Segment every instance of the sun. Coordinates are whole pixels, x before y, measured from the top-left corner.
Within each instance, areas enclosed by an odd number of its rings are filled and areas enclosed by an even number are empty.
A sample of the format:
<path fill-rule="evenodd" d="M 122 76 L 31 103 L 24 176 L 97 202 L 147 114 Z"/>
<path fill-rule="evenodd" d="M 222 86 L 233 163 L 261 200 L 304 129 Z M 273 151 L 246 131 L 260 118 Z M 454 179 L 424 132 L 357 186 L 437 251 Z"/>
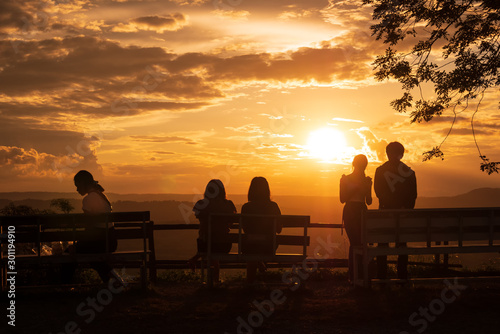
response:
<path fill-rule="evenodd" d="M 346 140 L 342 132 L 334 129 L 328 128 L 322 128 L 311 132 L 308 139 L 307 145 L 310 155 L 323 161 L 330 161 L 335 160 L 339 158 L 343 155 L 347 148 Z"/>

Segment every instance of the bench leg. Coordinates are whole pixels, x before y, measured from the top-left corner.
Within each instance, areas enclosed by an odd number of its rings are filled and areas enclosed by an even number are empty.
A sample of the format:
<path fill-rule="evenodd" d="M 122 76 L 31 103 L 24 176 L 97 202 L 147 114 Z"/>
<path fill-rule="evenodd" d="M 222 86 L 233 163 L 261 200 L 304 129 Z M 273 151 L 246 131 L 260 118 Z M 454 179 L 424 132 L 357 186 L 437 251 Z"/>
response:
<path fill-rule="evenodd" d="M 214 285 L 213 278 L 213 271 L 210 262 L 207 261 L 207 280 L 208 286 L 209 288 L 213 288 L 213 283 Z"/>
<path fill-rule="evenodd" d="M 140 270 L 141 282 L 141 289 L 144 291 L 146 291 L 147 287 L 147 270 L 146 265 L 144 262 L 141 266 Z"/>
<path fill-rule="evenodd" d="M 157 271 L 156 264 L 155 260 L 151 261 L 150 259 L 149 266 L 149 281 L 153 283 L 156 283 L 157 279 Z"/>
<path fill-rule="evenodd" d="M 356 286 L 359 278 L 358 265 L 359 267 L 358 258 L 358 254 L 356 250 L 354 250 L 352 255 L 353 257 L 352 261 L 353 265 L 353 269 L 352 267 L 353 273 L 353 280 L 350 284 Z"/>
<path fill-rule="evenodd" d="M 364 253 L 362 258 L 363 268 L 363 286 L 366 288 L 371 288 L 371 281 L 369 273 L 369 267 L 370 259 L 366 253 Z"/>
<path fill-rule="evenodd" d="M 204 262 L 203 257 L 200 262 L 200 269 L 201 273 L 200 276 L 201 274 L 200 280 L 201 278 L 201 282 L 202 284 L 205 280 L 205 273 Z"/>

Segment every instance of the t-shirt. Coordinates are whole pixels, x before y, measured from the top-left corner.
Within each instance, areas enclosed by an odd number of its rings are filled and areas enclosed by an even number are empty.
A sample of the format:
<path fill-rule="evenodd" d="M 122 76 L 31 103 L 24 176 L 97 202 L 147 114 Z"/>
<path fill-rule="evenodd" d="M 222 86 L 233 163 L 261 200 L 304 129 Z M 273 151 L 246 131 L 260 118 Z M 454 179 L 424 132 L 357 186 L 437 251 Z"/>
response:
<path fill-rule="evenodd" d="M 196 217 L 200 221 L 199 238 L 203 240 L 208 240 L 208 227 L 210 215 L 212 213 L 236 213 L 236 208 L 233 202 L 229 200 L 217 198 L 211 199 L 204 198 L 196 203 L 193 209 Z M 215 239 L 219 238 L 223 239 L 230 231 L 231 222 L 226 220 L 223 218 L 219 218 L 211 222 L 212 226 L 211 231 L 212 235 Z"/>
<path fill-rule="evenodd" d="M 370 177 L 364 176 L 358 177 L 352 174 L 347 175 L 343 175 L 340 181 L 340 200 L 342 203 L 349 202 L 357 202 L 364 203 L 369 198 L 371 202 L 371 187 L 372 182 Z M 369 204 L 372 202 L 367 203 Z"/>
<path fill-rule="evenodd" d="M 274 234 L 273 227 L 273 219 L 262 217 L 254 218 L 249 217 L 245 217 L 243 221 L 243 229 L 245 233 L 256 234 Z M 278 204 L 272 201 L 268 200 L 269 201 L 252 201 L 245 203 L 242 207 L 241 213 L 245 214 L 278 215 L 281 215 L 281 212 L 279 208 Z M 277 223 L 275 233 L 280 233 L 282 229 L 281 223 Z"/>
<path fill-rule="evenodd" d="M 82 208 L 85 213 L 95 214 L 111 212 L 111 207 L 109 203 L 110 202 L 105 199 L 105 195 L 92 191 L 87 194 L 83 199 Z"/>
<path fill-rule="evenodd" d="M 404 163 L 399 161 L 388 161 L 376 169 L 374 184 L 375 193 L 379 199 L 379 209 L 412 209 L 414 208 L 417 195 L 416 177 L 414 171 Z"/>
<path fill-rule="evenodd" d="M 90 191 L 84 198 L 82 202 L 82 208 L 84 213 L 91 214 L 95 214 L 108 213 L 112 211 L 112 209 L 109 201 L 103 193 L 99 193 L 94 191 Z M 103 228 L 107 228 L 105 223 L 99 223 L 94 227 Z M 115 225 L 111 222 L 107 224 L 110 228 Z"/>

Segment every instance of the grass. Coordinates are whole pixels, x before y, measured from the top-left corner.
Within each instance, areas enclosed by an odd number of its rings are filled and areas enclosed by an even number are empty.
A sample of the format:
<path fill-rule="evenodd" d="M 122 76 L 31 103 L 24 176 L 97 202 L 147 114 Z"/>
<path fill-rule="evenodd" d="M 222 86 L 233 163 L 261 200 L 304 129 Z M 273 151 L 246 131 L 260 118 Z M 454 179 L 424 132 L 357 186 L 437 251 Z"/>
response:
<path fill-rule="evenodd" d="M 75 322 L 82 333 L 221 333 L 247 333 L 241 326 L 242 322 L 255 325 L 250 327 L 253 333 L 293 334 L 298 333 L 327 334 L 373 334 L 409 332 L 414 334 L 421 328 L 408 323 L 409 316 L 421 308 L 426 308 L 440 298 L 442 292 L 447 286 L 442 282 L 412 287 L 389 286 L 383 289 L 377 287 L 372 290 L 357 290 L 349 286 L 345 270 L 320 269 L 310 274 L 305 289 L 292 290 L 290 285 L 264 284 L 250 290 L 238 283 L 244 279 L 244 272 L 231 272 L 224 286 L 211 290 L 198 282 L 199 276 L 189 271 L 178 270 L 161 272 L 159 282 L 143 293 L 136 287 L 130 286 L 125 291 L 109 294 L 103 286 L 90 287 L 69 291 L 33 291 L 20 293 L 16 296 L 17 314 L 17 333 L 62 333 L 69 322 Z M 431 321 L 427 321 L 425 333 L 480 333 L 495 332 L 499 312 L 500 282 L 469 284 L 453 302 L 445 305 L 445 309 Z M 270 270 L 259 278 L 265 282 L 274 282 L 281 279 L 285 270 Z M 90 318 L 89 300 L 95 300 L 99 307 Z M 2 299 L 0 307 L 7 306 Z M 78 307 L 85 312 L 77 313 Z M 278 293 L 280 298 L 271 298 Z"/>

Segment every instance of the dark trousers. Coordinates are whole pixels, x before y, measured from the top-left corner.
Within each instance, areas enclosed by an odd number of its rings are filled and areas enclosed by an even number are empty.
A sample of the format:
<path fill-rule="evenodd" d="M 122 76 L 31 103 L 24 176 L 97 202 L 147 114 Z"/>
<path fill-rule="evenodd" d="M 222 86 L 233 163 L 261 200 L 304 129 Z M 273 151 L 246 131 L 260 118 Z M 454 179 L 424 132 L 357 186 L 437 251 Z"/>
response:
<path fill-rule="evenodd" d="M 353 248 L 361 245 L 361 226 L 362 214 L 367 208 L 365 204 L 360 202 L 347 202 L 344 207 L 343 212 L 343 219 L 345 227 L 349 240 L 349 256 L 348 260 L 349 272 L 349 278 L 352 282 L 354 278 L 354 261 Z M 362 257 L 358 255 L 357 259 L 358 266 L 357 270 L 361 275 L 362 271 Z"/>
<path fill-rule="evenodd" d="M 399 279 L 407 279 L 408 275 L 408 255 L 399 255 L 397 263 L 397 275 Z M 387 256 L 377 256 L 377 278 L 382 279 L 387 279 Z M 405 243 L 396 243 L 397 248 L 401 247 L 405 247 L 408 245 Z M 379 243 L 377 247 L 388 247 L 388 243 Z"/>
<path fill-rule="evenodd" d="M 77 254 L 89 254 L 106 253 L 106 230 L 101 228 L 86 229 L 81 239 L 76 242 L 75 249 Z M 104 283 L 107 283 L 111 277 L 110 274 L 112 267 L 106 262 L 93 262 L 89 265 L 97 272 Z M 78 263 L 68 263 L 62 265 L 61 272 L 61 280 L 63 284 L 69 284 L 72 280 Z M 114 228 L 108 228 L 108 252 L 114 252 L 117 248 L 117 241 Z"/>

